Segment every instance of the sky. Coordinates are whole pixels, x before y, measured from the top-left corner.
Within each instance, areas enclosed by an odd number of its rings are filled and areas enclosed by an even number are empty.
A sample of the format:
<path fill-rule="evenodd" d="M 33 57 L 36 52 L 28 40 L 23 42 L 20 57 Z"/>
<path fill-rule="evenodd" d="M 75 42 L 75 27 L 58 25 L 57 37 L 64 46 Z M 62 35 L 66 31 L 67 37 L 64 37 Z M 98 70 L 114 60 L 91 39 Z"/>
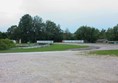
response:
<path fill-rule="evenodd" d="M 49 20 L 50 20 L 56 23 L 56 24 L 60 24 L 62 30 L 64 30 L 68 28 L 71 31 L 69 32 L 74 32 L 81 26 L 85 25 L 97 28 L 101 30 L 102 29 L 104 29 L 111 28 L 117 24 L 118 24 L 118 0 L 0 0 L 0 31 L 5 32 L 6 32 L 8 28 L 12 25 L 18 25 L 19 22 L 21 17 L 25 14 L 30 14 L 31 16 L 35 16 L 37 15 L 41 17 L 44 21 Z"/>

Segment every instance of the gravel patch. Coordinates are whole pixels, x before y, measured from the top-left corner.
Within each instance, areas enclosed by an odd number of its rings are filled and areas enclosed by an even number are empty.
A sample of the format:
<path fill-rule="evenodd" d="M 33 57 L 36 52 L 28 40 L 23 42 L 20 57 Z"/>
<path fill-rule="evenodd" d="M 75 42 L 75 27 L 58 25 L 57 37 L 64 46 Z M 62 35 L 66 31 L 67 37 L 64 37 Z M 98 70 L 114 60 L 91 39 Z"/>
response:
<path fill-rule="evenodd" d="M 104 56 L 88 56 L 87 52 L 85 51 L 57 51 L 55 52 L 44 52 L 26 53 L 0 53 L 0 83 L 118 83 L 118 57 Z"/>
<path fill-rule="evenodd" d="M 91 44 L 73 44 L 76 45 L 85 45 L 90 47 L 86 48 L 82 48 L 74 49 L 69 49 L 72 51 L 79 51 L 82 50 L 80 51 L 86 50 L 90 51 L 91 50 L 116 50 L 117 49 L 118 51 L 118 44 L 93 44 L 89 43 Z"/>

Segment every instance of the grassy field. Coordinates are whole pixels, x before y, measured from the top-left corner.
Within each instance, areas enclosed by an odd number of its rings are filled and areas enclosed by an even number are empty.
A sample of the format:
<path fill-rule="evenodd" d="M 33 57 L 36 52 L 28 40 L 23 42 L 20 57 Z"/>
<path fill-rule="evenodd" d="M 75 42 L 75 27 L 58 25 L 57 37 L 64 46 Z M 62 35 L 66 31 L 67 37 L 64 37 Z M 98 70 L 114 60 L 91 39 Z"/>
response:
<path fill-rule="evenodd" d="M 113 55 L 118 56 L 118 50 L 99 50 L 101 51 L 96 51 L 90 52 L 90 54 L 94 54 L 101 55 Z"/>
<path fill-rule="evenodd" d="M 45 47 L 37 48 L 24 48 L 26 49 L 22 48 L 19 48 L 6 50 L 0 51 L 0 53 L 8 53 L 21 52 L 38 52 L 51 51 L 62 51 L 70 49 L 81 48 L 85 48 L 89 46 L 74 45 L 60 44 L 53 44 L 53 45 Z"/>

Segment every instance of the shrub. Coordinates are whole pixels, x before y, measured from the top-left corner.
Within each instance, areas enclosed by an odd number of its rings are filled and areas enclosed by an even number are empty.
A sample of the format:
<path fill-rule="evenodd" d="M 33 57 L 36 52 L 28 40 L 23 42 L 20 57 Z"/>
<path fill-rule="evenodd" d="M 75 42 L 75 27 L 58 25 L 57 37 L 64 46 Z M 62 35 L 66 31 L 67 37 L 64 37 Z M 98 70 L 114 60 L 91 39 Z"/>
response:
<path fill-rule="evenodd" d="M 0 50 L 5 50 L 16 46 L 14 45 L 16 44 L 12 43 L 14 42 L 8 39 L 0 39 Z"/>

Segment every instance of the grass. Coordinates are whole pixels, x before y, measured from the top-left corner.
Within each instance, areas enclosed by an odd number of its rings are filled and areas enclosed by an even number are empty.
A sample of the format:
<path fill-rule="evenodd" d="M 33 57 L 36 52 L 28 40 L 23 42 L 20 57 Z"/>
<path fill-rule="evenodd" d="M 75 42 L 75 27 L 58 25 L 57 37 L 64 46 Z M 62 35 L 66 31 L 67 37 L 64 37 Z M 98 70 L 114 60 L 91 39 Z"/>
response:
<path fill-rule="evenodd" d="M 70 49 L 81 48 L 85 48 L 89 46 L 75 45 L 61 44 L 53 44 L 53 45 L 45 47 L 39 48 L 26 48 L 28 49 L 24 48 L 26 49 L 20 48 L 12 49 L 0 51 L 0 53 L 9 53 L 22 52 L 38 52 L 51 51 L 62 51 Z"/>
<path fill-rule="evenodd" d="M 113 55 L 118 56 L 118 50 L 99 50 L 101 51 L 96 51 L 90 52 L 90 54 L 94 54 L 101 55 Z"/>

